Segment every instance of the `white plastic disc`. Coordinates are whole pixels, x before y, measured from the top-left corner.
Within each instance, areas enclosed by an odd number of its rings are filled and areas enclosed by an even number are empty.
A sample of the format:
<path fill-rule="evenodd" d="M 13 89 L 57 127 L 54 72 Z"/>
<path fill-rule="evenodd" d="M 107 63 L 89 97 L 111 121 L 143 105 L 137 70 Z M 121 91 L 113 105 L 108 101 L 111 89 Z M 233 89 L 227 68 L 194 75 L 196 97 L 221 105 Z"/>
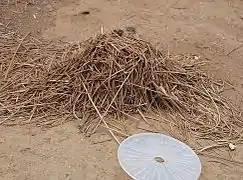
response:
<path fill-rule="evenodd" d="M 198 157 L 192 149 L 183 143 L 178 140 L 168 136 L 162 134 L 152 133 L 141 133 L 129 137 L 122 142 L 119 147 L 118 152 L 118 159 L 120 164 L 122 168 L 129 176 L 135 180 L 196 180 L 199 178 L 201 171 L 201 165 L 200 161 Z"/>

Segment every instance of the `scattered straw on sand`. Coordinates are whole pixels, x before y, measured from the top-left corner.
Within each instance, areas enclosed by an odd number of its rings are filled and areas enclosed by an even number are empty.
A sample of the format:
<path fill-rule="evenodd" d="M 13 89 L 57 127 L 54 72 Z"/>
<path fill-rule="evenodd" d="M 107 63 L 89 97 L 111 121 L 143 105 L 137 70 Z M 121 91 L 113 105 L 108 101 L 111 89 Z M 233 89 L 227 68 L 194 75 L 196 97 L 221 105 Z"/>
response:
<path fill-rule="evenodd" d="M 243 122 L 240 118 L 240 114 L 220 93 L 224 84 L 217 82 L 199 70 L 203 62 L 192 56 L 169 56 L 164 54 L 149 43 L 137 37 L 126 35 L 120 35 L 114 32 L 98 35 L 78 44 L 50 43 L 42 43 L 27 33 L 23 38 L 3 28 L 0 31 L 0 115 L 1 119 L 0 124 L 11 125 L 22 123 L 32 123 L 45 126 L 55 126 L 71 118 L 79 119 L 83 131 L 87 134 L 95 133 L 98 127 L 105 126 L 117 141 L 115 134 L 126 134 L 119 130 L 110 128 L 106 121 L 107 116 L 119 117 L 130 116 L 135 113 L 139 114 L 146 120 L 144 114 L 148 112 L 156 112 L 161 109 L 169 114 L 178 114 L 178 125 L 184 124 L 185 130 L 202 137 L 221 143 L 232 141 L 236 142 L 242 139 L 241 129 Z"/>

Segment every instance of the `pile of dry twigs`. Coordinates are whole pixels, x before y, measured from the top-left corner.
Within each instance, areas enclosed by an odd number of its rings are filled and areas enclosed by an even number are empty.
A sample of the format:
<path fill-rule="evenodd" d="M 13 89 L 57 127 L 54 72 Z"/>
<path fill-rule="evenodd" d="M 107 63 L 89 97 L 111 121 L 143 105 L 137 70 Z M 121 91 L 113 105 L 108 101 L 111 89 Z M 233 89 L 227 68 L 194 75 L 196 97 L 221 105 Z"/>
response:
<path fill-rule="evenodd" d="M 51 43 L 43 43 L 28 34 L 23 38 L 3 28 L 0 32 L 0 113 L 1 120 L 0 124 L 33 123 L 54 126 L 71 117 L 78 119 L 82 124 L 84 132 L 93 134 L 102 123 L 113 134 L 105 119 L 108 116 L 119 117 L 130 116 L 135 113 L 144 113 L 162 109 L 166 112 L 180 114 L 180 119 L 190 131 L 215 140 L 242 140 L 242 134 L 240 129 L 243 125 L 237 110 L 220 95 L 223 85 L 200 71 L 200 67 L 203 62 L 192 56 L 169 56 L 164 54 L 149 43 L 137 37 L 126 35 L 121 35 L 114 32 L 104 34 L 100 34 L 81 43 L 77 44 Z"/>

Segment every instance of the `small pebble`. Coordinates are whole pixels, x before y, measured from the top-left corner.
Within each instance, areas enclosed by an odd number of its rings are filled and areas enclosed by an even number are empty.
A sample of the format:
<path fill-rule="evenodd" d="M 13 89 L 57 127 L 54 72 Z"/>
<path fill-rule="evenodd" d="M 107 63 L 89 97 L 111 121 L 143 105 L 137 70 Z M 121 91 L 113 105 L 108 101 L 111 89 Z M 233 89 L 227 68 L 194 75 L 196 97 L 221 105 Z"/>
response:
<path fill-rule="evenodd" d="M 236 146 L 234 144 L 230 143 L 229 144 L 230 151 L 231 149 L 232 151 L 235 150 Z"/>
<path fill-rule="evenodd" d="M 91 13 L 88 11 L 84 11 L 80 14 L 87 15 Z"/>
<path fill-rule="evenodd" d="M 195 60 L 199 60 L 200 58 L 200 56 L 194 56 L 194 58 Z"/>
<path fill-rule="evenodd" d="M 240 18 L 243 20 L 243 14 L 239 16 L 241 17 Z"/>
<path fill-rule="evenodd" d="M 129 26 L 127 28 L 126 26 L 126 31 L 132 33 L 136 33 L 136 31 L 135 27 Z"/>

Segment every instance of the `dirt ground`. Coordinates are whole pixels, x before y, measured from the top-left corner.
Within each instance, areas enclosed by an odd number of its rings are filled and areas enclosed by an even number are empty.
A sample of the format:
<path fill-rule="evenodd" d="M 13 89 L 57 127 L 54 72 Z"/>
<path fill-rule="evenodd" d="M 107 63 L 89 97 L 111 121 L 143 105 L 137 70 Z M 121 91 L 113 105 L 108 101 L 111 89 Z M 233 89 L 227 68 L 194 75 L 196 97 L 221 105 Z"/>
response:
<path fill-rule="evenodd" d="M 68 41 L 68 42 L 84 40 L 100 31 L 102 26 L 106 30 L 118 28 L 134 27 L 139 34 L 165 51 L 172 54 L 185 53 L 194 54 L 210 63 L 206 71 L 217 78 L 221 78 L 232 84 L 234 88 L 225 89 L 224 94 L 241 109 L 243 109 L 243 0 L 156 0 L 151 1 L 143 0 L 54 0 L 0 0 L 0 24 L 8 27 L 23 35 L 29 31 L 38 37 L 55 40 Z M 10 127 L 0 126 L 0 180 L 102 180 L 129 180 L 119 166 L 116 155 L 117 145 L 114 141 L 110 141 L 110 137 L 104 131 L 87 138 L 79 133 L 77 126 L 73 121 L 50 129 L 37 128 L 32 126 Z M 240 162 L 232 163 L 217 159 L 200 156 L 203 166 L 200 180 L 243 180 L 243 156 L 243 146 L 238 144 L 235 152 L 219 152 L 222 157 L 230 157 Z M 166 134 L 166 129 L 160 131 Z M 98 143 L 106 139 L 106 142 Z"/>

